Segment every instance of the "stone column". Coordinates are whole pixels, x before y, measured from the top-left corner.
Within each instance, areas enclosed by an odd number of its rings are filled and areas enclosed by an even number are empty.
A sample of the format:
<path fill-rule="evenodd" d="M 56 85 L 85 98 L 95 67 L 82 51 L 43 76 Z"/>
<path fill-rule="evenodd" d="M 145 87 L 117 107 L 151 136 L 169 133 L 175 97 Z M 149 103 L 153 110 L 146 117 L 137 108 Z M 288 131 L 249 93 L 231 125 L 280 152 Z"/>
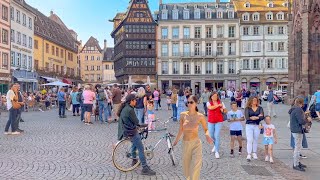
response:
<path fill-rule="evenodd" d="M 169 88 L 172 88 L 173 83 L 171 79 L 169 81 Z"/>
<path fill-rule="evenodd" d="M 191 86 L 192 92 L 194 95 L 195 91 L 195 80 L 191 79 Z"/>
<path fill-rule="evenodd" d="M 227 89 L 228 81 L 229 80 L 224 80 L 224 86 L 223 87 Z"/>

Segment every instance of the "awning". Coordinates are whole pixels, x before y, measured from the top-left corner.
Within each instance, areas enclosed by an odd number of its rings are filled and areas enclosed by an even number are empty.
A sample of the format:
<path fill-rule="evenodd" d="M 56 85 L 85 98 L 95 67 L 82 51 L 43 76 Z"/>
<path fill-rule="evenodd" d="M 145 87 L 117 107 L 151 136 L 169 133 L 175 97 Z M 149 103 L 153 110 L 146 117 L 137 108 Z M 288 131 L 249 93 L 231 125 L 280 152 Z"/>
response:
<path fill-rule="evenodd" d="M 260 80 L 257 78 L 253 78 L 249 81 L 252 83 L 260 83 Z"/>
<path fill-rule="evenodd" d="M 282 78 L 280 81 L 280 83 L 288 83 L 289 79 L 288 81 L 288 78 Z"/>
<path fill-rule="evenodd" d="M 16 78 L 18 82 L 38 82 L 38 80 L 36 79 L 32 79 L 20 78 Z"/>
<path fill-rule="evenodd" d="M 41 76 L 40 77 L 45 79 L 49 82 L 53 82 L 57 80 L 56 78 L 49 77 Z"/>
<path fill-rule="evenodd" d="M 71 85 L 72 84 L 72 80 L 68 79 L 69 78 L 65 78 L 61 81 L 64 83 Z"/>
<path fill-rule="evenodd" d="M 278 81 L 274 78 L 269 78 L 265 81 L 268 82 L 272 83 L 271 82 L 273 83 Z"/>

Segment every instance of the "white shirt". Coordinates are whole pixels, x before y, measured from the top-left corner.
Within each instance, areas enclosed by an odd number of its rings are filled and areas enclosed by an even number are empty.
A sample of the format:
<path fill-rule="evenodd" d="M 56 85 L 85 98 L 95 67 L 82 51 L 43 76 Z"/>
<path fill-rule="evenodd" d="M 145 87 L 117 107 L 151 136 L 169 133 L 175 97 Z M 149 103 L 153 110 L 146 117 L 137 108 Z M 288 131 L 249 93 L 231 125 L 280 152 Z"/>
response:
<path fill-rule="evenodd" d="M 6 100 L 7 98 L 7 110 L 9 110 L 13 107 L 12 102 L 14 98 L 15 94 L 13 90 L 9 90 L 7 93 Z"/>
<path fill-rule="evenodd" d="M 275 128 L 276 127 L 272 124 L 266 125 L 268 124 L 263 124 L 264 132 L 264 137 L 270 137 L 268 138 L 272 137 L 273 139 L 274 136 L 273 131 Z"/>

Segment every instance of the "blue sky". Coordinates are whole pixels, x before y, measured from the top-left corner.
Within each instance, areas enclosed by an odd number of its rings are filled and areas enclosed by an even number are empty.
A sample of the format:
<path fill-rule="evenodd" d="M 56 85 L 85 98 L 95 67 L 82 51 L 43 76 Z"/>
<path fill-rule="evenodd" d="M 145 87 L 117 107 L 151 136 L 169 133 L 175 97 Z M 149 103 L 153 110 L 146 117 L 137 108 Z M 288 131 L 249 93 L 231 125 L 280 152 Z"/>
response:
<path fill-rule="evenodd" d="M 82 40 L 83 44 L 88 40 L 90 36 L 97 38 L 102 48 L 104 39 L 107 39 L 109 47 L 113 47 L 113 40 L 110 35 L 112 31 L 113 27 L 112 23 L 108 22 L 108 20 L 113 18 L 117 12 L 123 12 L 127 10 L 128 4 L 130 0 L 25 0 L 28 4 L 36 8 L 44 14 L 48 16 L 52 10 L 58 15 L 67 26 L 67 27 L 72 29 L 78 33 L 78 39 Z M 163 3 L 195 2 L 211 2 L 215 0 L 163 0 Z M 159 0 L 149 0 L 149 5 L 152 11 L 153 12 L 158 9 L 158 4 Z"/>

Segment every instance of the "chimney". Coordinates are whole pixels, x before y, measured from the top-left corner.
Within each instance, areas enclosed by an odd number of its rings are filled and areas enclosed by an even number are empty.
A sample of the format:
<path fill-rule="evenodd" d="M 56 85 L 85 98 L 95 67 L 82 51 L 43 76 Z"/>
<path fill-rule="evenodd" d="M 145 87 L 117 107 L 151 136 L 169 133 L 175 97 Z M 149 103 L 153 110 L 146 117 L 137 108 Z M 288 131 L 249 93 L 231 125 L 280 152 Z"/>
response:
<path fill-rule="evenodd" d="M 216 0 L 216 3 L 220 4 L 220 0 Z"/>
<path fill-rule="evenodd" d="M 107 40 L 105 38 L 104 43 L 104 48 L 106 51 L 107 47 Z"/>
<path fill-rule="evenodd" d="M 50 12 L 51 17 L 53 14 L 54 14 L 52 9 Z"/>
<path fill-rule="evenodd" d="M 162 0 L 159 0 L 159 6 L 162 5 Z"/>

